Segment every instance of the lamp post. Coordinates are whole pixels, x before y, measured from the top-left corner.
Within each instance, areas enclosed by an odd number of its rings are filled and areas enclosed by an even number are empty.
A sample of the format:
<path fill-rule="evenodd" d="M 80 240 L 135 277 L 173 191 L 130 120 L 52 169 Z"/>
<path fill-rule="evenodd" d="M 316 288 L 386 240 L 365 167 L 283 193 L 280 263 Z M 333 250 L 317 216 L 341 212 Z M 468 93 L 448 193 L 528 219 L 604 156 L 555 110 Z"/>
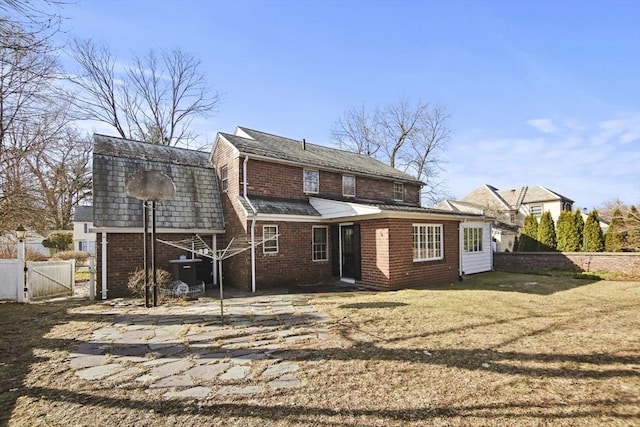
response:
<path fill-rule="evenodd" d="M 27 276 L 27 272 L 28 270 L 26 262 L 26 236 L 27 232 L 21 223 L 16 229 L 16 236 L 19 241 L 20 245 L 18 256 L 18 260 L 22 262 L 23 269 L 22 282 L 22 290 L 18 292 L 18 302 L 24 302 L 26 294 L 28 299 Z"/>

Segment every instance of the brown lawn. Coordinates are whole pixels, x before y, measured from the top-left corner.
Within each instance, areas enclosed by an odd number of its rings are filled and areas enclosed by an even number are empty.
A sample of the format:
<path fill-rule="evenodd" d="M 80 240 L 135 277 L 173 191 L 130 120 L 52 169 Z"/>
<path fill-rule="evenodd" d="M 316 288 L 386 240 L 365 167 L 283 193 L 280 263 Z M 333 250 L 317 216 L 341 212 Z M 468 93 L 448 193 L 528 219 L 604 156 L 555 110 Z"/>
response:
<path fill-rule="evenodd" d="M 491 273 L 469 277 L 464 282 L 442 287 L 375 293 L 345 293 L 316 296 L 312 301 L 317 310 L 332 317 L 330 339 L 299 347 L 283 348 L 279 356 L 299 363 L 302 387 L 245 396 L 217 396 L 204 401 L 162 400 L 132 383 L 117 387 L 77 379 L 67 366 L 68 353 L 109 319 L 73 313 L 78 301 L 27 305 L 0 303 L 0 425 L 154 426 L 158 425 L 319 426 L 398 426 L 409 425 L 516 426 L 539 425 L 566 426 L 600 425 L 615 426 L 640 425 L 640 282 L 615 282 L 544 276 Z"/>

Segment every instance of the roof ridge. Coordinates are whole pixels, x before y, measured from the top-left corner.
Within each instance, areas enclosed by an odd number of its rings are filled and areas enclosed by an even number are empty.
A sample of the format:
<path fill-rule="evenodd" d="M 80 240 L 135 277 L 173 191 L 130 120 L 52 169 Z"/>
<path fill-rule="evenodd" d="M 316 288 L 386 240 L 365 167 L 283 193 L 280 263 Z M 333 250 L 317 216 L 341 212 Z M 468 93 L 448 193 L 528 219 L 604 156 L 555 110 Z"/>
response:
<path fill-rule="evenodd" d="M 369 158 L 380 162 L 386 165 L 387 164 L 376 158 L 360 153 L 355 152 L 339 148 L 333 146 L 329 146 L 317 143 L 310 142 L 305 139 L 305 143 L 307 146 L 311 145 L 317 147 L 330 150 L 337 151 L 353 155 Z M 298 140 L 291 138 L 278 135 L 271 133 L 248 128 L 246 127 L 238 126 L 238 128 L 255 132 L 290 141 L 297 144 L 302 144 L 302 140 Z M 233 134 L 233 136 L 240 137 L 246 139 L 248 139 L 241 136 Z"/>
<path fill-rule="evenodd" d="M 112 136 L 98 133 L 93 133 L 93 138 L 98 137 L 111 139 L 115 139 L 129 142 L 149 145 L 163 147 L 167 148 L 172 149 L 182 150 L 192 152 L 203 153 L 208 154 L 208 152 L 201 150 L 187 148 L 168 145 L 163 144 L 144 141 L 116 136 Z"/>
<path fill-rule="evenodd" d="M 501 203 L 508 209 L 511 209 L 512 207 L 513 206 L 509 205 L 499 193 L 500 190 L 495 187 L 485 183 L 485 187 L 487 187 L 492 195 Z"/>

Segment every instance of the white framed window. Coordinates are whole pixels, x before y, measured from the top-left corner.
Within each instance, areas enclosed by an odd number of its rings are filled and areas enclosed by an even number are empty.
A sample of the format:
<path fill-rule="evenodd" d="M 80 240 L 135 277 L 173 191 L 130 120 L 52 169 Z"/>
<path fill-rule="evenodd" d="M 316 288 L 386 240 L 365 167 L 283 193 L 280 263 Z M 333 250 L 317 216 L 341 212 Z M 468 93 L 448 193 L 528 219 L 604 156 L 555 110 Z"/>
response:
<path fill-rule="evenodd" d="M 324 226 L 313 226 L 312 231 L 312 261 L 324 261 L 328 260 L 328 227 Z"/>
<path fill-rule="evenodd" d="M 263 253 L 267 254 L 271 254 L 278 253 L 278 225 L 263 225 Z"/>
<path fill-rule="evenodd" d="M 342 186 L 343 196 L 350 197 L 356 197 L 356 180 L 355 176 L 349 175 L 342 175 Z"/>
<path fill-rule="evenodd" d="M 423 261 L 443 259 L 443 226 L 440 224 L 413 224 L 413 261 Z"/>
<path fill-rule="evenodd" d="M 303 169 L 303 191 L 306 193 L 319 193 L 319 171 L 317 170 Z"/>
<path fill-rule="evenodd" d="M 220 171 L 221 187 L 222 192 L 226 192 L 228 188 L 228 169 L 226 165 L 221 167 Z"/>
<path fill-rule="evenodd" d="M 89 225 L 88 223 L 84 223 L 83 226 L 83 232 L 86 234 L 90 233 L 89 232 Z"/>
<path fill-rule="evenodd" d="M 399 183 L 397 181 L 394 185 L 393 192 L 393 196 L 394 200 L 399 201 L 403 201 L 404 199 L 404 187 L 403 183 Z"/>
<path fill-rule="evenodd" d="M 542 206 L 540 205 L 533 205 L 530 207 L 530 211 L 532 215 L 533 214 L 538 217 L 541 217 L 542 215 Z"/>
<path fill-rule="evenodd" d="M 482 245 L 483 237 L 483 229 L 479 227 L 465 227 L 464 230 L 464 252 L 468 253 L 479 252 L 483 252 L 483 243 Z"/>

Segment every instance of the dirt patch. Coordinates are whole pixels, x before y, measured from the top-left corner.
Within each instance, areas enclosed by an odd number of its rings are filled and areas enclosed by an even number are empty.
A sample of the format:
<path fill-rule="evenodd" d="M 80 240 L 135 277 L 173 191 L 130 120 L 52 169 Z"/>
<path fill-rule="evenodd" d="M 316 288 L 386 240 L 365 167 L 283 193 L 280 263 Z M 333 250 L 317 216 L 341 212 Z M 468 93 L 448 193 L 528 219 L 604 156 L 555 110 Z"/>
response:
<path fill-rule="evenodd" d="M 70 301 L 24 305 L 0 303 L 0 425 L 21 426 L 103 425 L 142 426 L 171 425 L 240 425 L 244 426 L 391 425 L 610 425 L 640 425 L 640 282 L 597 282 L 563 278 L 541 281 L 540 276 L 496 274 L 475 276 L 449 287 L 362 294 L 356 292 L 309 298 L 318 312 L 330 317 L 330 337 L 320 343 L 301 346 L 294 344 L 278 349 L 278 357 L 300 366 L 295 374 L 302 384 L 294 389 L 281 388 L 250 395 L 221 395 L 203 400 L 160 397 L 132 382 L 112 385 L 82 380 L 69 367 L 69 353 L 91 338 L 92 331 L 112 324 L 112 314 L 88 314 L 77 309 L 88 302 Z"/>

